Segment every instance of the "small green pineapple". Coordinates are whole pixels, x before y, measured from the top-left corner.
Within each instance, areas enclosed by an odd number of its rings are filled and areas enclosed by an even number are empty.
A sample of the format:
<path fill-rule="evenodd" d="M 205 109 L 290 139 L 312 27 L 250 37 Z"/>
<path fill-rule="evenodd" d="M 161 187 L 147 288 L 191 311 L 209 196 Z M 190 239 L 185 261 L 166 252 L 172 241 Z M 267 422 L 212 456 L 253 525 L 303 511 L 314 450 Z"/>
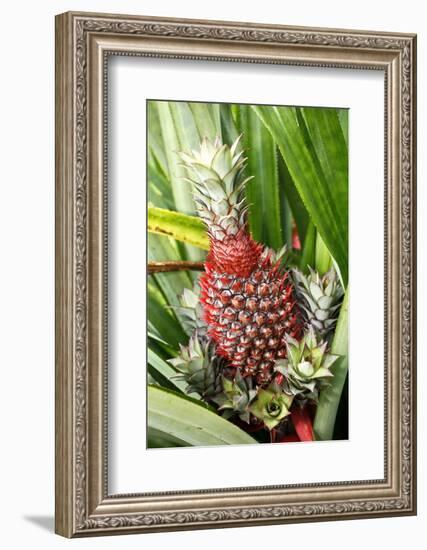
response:
<path fill-rule="evenodd" d="M 333 374 L 330 369 L 339 356 L 331 354 L 326 351 L 328 343 L 324 341 L 318 341 L 313 327 L 310 327 L 299 342 L 288 334 L 286 338 L 287 342 L 287 358 L 276 361 L 276 371 L 280 373 L 284 376 L 284 386 L 294 395 L 317 400 L 319 389 L 327 383 L 328 378 L 332 378 Z"/>
<path fill-rule="evenodd" d="M 223 391 L 212 399 L 215 404 L 219 405 L 219 409 L 224 417 L 228 418 L 237 413 L 240 419 L 249 424 L 250 420 L 249 406 L 251 402 L 255 397 L 257 393 L 253 386 L 252 378 L 244 378 L 241 374 L 238 368 L 233 379 L 229 379 L 225 377 L 222 378 Z"/>
<path fill-rule="evenodd" d="M 256 417 L 263 422 L 270 431 L 280 424 L 290 413 L 290 408 L 293 400 L 293 396 L 283 391 L 283 389 L 277 384 L 273 382 L 265 389 L 260 388 L 255 399 L 249 408 L 250 412 Z"/>
<path fill-rule="evenodd" d="M 292 270 L 295 283 L 297 296 L 300 300 L 300 307 L 304 311 L 307 325 L 313 327 L 317 335 L 323 339 L 328 338 L 337 321 L 338 316 L 344 293 L 343 289 L 339 281 L 335 268 L 333 266 L 328 272 L 321 277 L 317 272 L 310 268 L 310 274 L 307 276 L 297 269 Z"/>
<path fill-rule="evenodd" d="M 176 377 L 185 380 L 188 385 L 186 390 L 188 393 L 198 392 L 204 399 L 209 399 L 216 395 L 222 391 L 220 358 L 216 357 L 213 353 L 212 346 L 209 342 L 204 343 L 199 337 L 197 330 L 195 330 L 189 340 L 188 346 L 184 346 L 180 345 L 180 355 L 167 361 L 181 374 Z"/>
<path fill-rule="evenodd" d="M 206 324 L 202 317 L 202 307 L 200 301 L 200 289 L 197 282 L 192 289 L 184 288 L 183 292 L 178 296 L 179 306 L 172 306 L 172 308 L 181 320 L 184 329 L 189 335 L 193 334 L 194 330 L 197 330 L 199 339 L 206 337 Z"/>

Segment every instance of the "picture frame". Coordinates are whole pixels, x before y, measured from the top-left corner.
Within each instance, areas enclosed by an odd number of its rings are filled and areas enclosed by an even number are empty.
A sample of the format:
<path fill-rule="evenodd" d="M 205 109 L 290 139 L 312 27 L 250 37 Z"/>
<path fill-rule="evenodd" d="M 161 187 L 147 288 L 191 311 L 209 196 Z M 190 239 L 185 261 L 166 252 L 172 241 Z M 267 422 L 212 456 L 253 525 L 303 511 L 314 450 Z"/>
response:
<path fill-rule="evenodd" d="M 247 23 L 169 19 L 163 18 L 69 12 L 56 16 L 56 444 L 55 531 L 62 536 L 71 537 L 244 526 L 409 515 L 416 514 L 416 45 L 416 35 L 409 34 L 309 28 Z M 272 485 L 141 493 L 110 494 L 108 488 L 108 315 L 107 246 L 108 88 L 107 61 L 112 56 L 198 60 L 207 64 L 216 61 L 248 63 L 254 72 L 259 64 L 375 71 L 384 73 L 384 182 L 385 280 L 384 449 L 384 478 L 375 479 Z"/>

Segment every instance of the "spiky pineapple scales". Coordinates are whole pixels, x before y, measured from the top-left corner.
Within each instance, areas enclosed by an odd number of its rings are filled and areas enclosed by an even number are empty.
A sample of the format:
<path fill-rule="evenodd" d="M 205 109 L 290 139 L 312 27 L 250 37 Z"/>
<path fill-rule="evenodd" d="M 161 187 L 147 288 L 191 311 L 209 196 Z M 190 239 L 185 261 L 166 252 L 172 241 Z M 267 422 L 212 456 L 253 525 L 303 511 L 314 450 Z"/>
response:
<path fill-rule="evenodd" d="M 239 140 L 235 141 L 231 147 L 221 143 L 218 138 L 213 142 L 206 138 L 201 143 L 200 150 L 179 154 L 188 173 L 188 180 L 192 185 L 199 215 L 206 224 L 210 240 L 210 249 L 205 264 L 205 273 L 200 277 L 201 299 L 204 320 L 207 324 L 208 336 L 216 343 L 216 353 L 226 359 L 228 364 L 240 370 L 243 376 L 253 376 L 259 385 L 269 384 L 274 374 L 275 360 L 286 356 L 286 333 L 296 338 L 300 336 L 301 327 L 291 279 L 288 272 L 283 270 L 271 251 L 251 237 L 247 224 L 247 207 L 244 196 L 244 187 L 248 180 L 243 175 L 246 160 L 243 156 L 243 151 L 238 152 Z"/>

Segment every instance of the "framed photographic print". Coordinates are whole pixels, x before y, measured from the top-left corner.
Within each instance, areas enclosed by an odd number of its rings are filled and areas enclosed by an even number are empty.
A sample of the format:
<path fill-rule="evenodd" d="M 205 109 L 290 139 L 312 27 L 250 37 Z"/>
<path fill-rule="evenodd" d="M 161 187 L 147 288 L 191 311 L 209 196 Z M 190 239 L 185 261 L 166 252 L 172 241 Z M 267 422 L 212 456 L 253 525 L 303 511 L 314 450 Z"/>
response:
<path fill-rule="evenodd" d="M 416 280 L 415 190 L 416 36 L 410 34 L 306 28 L 69 12 L 56 17 L 56 532 L 67 537 L 416 514 L 415 300 Z"/>

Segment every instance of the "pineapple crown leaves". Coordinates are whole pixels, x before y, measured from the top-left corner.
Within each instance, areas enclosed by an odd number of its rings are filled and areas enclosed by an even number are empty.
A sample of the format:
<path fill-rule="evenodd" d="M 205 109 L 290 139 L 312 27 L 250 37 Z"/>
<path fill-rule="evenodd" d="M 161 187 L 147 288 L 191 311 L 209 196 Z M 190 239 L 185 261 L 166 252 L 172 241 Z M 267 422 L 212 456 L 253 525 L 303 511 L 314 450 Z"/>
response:
<path fill-rule="evenodd" d="M 285 262 L 286 255 L 288 251 L 288 247 L 286 243 L 277 251 L 269 247 L 265 246 L 262 253 L 261 257 L 261 261 L 267 261 L 271 265 L 279 265 Z"/>
<path fill-rule="evenodd" d="M 294 395 L 301 394 L 309 395 L 315 399 L 318 393 L 319 387 L 325 384 L 327 379 L 334 376 L 330 369 L 339 356 L 331 354 L 326 351 L 327 347 L 327 342 L 323 341 L 318 341 L 313 327 L 310 327 L 299 342 L 290 335 L 286 335 L 287 358 L 276 361 L 275 370 L 284 375 L 286 386 Z"/>
<path fill-rule="evenodd" d="M 186 381 L 188 385 L 186 389 L 187 393 L 197 392 L 204 397 L 209 397 L 218 393 L 222 388 L 220 378 L 220 359 L 215 356 L 211 342 L 204 342 L 200 336 L 198 330 L 195 330 L 191 336 L 187 346 L 180 345 L 180 351 L 178 356 L 167 361 L 181 374 L 176 377 Z"/>
<path fill-rule="evenodd" d="M 255 397 L 257 393 L 256 389 L 254 389 L 252 379 L 248 377 L 244 378 L 238 368 L 234 377 L 235 378 L 230 379 L 223 376 L 222 381 L 223 391 L 212 399 L 212 401 L 219 405 L 219 411 L 223 411 L 225 412 L 224 416 L 231 416 L 235 413 L 239 414 L 240 419 L 249 424 L 250 419 L 249 406 L 251 402 Z"/>
<path fill-rule="evenodd" d="M 231 146 L 222 143 L 219 137 L 212 141 L 206 137 L 201 141 L 200 149 L 189 152 L 178 152 L 182 165 L 186 169 L 188 177 L 183 179 L 189 182 L 193 187 L 193 195 L 200 216 L 207 226 L 209 231 L 218 239 L 222 240 L 227 235 L 236 234 L 240 228 L 246 225 L 247 206 L 243 194 L 246 183 L 252 178 L 244 178 L 243 173 L 247 160 L 243 155 L 243 150 L 237 152 L 238 147 L 241 136 L 239 136 Z"/>
<path fill-rule="evenodd" d="M 259 388 L 256 398 L 250 406 L 249 411 L 256 417 L 262 421 L 269 430 L 271 430 L 277 426 L 284 418 L 290 414 L 290 407 L 294 397 L 283 391 L 279 385 L 273 382 L 265 389 Z"/>
<path fill-rule="evenodd" d="M 313 327 L 319 337 L 324 338 L 330 333 L 337 321 L 339 310 L 343 299 L 344 291 L 339 281 L 335 268 L 333 267 L 326 273 L 322 277 L 310 267 L 308 276 L 305 276 L 302 272 L 297 269 L 292 269 L 297 294 L 300 298 L 300 304 L 305 314 L 306 320 L 308 325 Z"/>

